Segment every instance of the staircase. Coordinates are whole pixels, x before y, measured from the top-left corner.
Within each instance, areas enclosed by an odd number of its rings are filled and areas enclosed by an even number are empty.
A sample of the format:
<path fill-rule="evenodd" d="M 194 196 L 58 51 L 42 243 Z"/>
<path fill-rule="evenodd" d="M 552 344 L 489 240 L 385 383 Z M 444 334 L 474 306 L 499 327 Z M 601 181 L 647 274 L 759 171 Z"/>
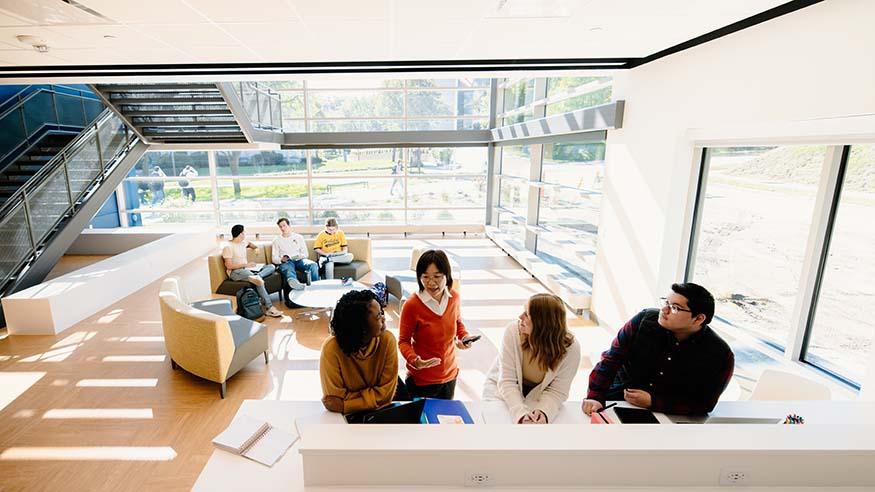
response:
<path fill-rule="evenodd" d="M 77 135 L 45 162 L 39 165 L 23 164 L 18 168 L 38 167 L 30 178 L 16 188 L 0 207 L 0 296 L 5 296 L 40 283 L 144 153 L 147 147 L 137 136 L 130 132 L 124 121 L 110 110 L 105 110 L 94 123 Z M 45 160 L 43 155 L 31 155 L 41 160 Z M 5 323 L 0 312 L 0 325 Z"/>
<path fill-rule="evenodd" d="M 48 162 L 76 137 L 77 133 L 49 133 L 43 137 L 3 170 L 0 174 L 0 206 L 32 177 Z"/>
<path fill-rule="evenodd" d="M 167 84 L 102 84 L 93 87 L 106 103 L 125 119 L 134 130 L 149 143 L 241 143 L 249 141 L 217 85 L 212 83 L 171 83 Z"/>

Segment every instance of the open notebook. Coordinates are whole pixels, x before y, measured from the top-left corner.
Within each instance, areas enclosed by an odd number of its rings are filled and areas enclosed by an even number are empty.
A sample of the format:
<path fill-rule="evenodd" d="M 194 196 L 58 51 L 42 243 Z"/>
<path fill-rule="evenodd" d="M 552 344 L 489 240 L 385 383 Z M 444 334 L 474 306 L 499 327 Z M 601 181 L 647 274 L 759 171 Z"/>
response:
<path fill-rule="evenodd" d="M 213 439 L 213 443 L 221 449 L 240 455 L 266 465 L 271 466 L 280 459 L 298 438 L 295 434 L 273 427 L 269 423 L 243 415 L 237 415 L 227 429 Z"/>

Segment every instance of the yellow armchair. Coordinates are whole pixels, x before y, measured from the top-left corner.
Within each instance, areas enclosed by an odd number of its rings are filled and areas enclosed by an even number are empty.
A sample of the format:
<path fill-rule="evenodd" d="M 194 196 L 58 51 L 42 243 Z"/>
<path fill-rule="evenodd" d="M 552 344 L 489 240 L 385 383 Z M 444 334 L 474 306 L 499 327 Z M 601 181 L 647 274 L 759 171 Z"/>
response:
<path fill-rule="evenodd" d="M 220 384 L 220 396 L 224 398 L 226 391 L 226 381 L 261 353 L 267 364 L 269 347 L 268 330 L 264 325 L 235 315 L 229 299 L 214 299 L 187 304 L 183 301 L 178 277 L 168 277 L 162 283 L 159 299 L 165 344 L 173 369 L 181 368 L 192 374 Z"/>

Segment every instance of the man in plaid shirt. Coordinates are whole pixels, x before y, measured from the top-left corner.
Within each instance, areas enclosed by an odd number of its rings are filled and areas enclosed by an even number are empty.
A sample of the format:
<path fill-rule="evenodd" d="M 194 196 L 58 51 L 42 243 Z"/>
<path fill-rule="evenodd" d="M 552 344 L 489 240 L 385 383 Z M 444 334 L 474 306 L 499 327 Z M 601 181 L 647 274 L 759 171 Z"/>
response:
<path fill-rule="evenodd" d="M 734 355 L 725 341 L 708 326 L 714 314 L 714 298 L 706 289 L 694 283 L 672 284 L 672 293 L 661 301 L 659 309 L 644 309 L 625 324 L 591 373 L 587 398 L 581 406 L 586 415 L 603 407 L 607 400 L 624 400 L 636 406 L 664 413 L 686 415 L 706 414 L 713 409 L 732 376 L 734 368 Z"/>

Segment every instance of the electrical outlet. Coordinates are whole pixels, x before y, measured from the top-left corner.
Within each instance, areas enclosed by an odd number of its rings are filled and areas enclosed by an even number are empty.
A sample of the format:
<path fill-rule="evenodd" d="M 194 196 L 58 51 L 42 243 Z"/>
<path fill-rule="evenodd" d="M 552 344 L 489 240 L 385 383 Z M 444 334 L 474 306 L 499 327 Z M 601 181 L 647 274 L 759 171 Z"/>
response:
<path fill-rule="evenodd" d="M 748 485 L 750 478 L 748 472 L 742 469 L 734 468 L 730 469 L 723 469 L 721 472 L 719 481 L 720 485 L 728 485 L 732 486 L 741 485 Z"/>
<path fill-rule="evenodd" d="M 467 484 L 473 486 L 485 486 L 490 485 L 490 478 L 489 474 L 482 472 L 473 472 L 468 474 L 467 479 Z"/>

